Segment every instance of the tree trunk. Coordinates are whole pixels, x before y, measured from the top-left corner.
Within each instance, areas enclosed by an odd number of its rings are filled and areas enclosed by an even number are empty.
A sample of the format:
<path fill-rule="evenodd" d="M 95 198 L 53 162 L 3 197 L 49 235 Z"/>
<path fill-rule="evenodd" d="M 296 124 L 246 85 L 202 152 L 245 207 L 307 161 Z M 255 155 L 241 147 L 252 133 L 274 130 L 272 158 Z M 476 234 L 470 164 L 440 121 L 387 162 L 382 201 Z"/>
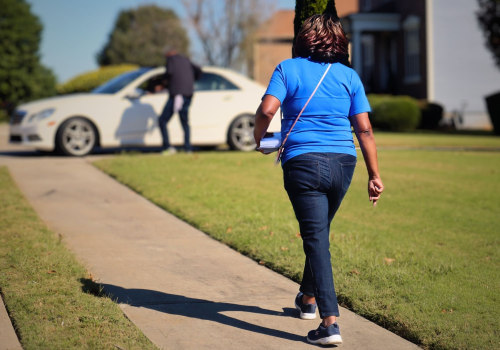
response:
<path fill-rule="evenodd" d="M 304 20 L 313 15 L 316 14 L 330 13 L 337 17 L 338 15 L 336 9 L 334 0 L 296 0 L 295 12 L 294 27 L 294 42 L 297 35 Z"/>

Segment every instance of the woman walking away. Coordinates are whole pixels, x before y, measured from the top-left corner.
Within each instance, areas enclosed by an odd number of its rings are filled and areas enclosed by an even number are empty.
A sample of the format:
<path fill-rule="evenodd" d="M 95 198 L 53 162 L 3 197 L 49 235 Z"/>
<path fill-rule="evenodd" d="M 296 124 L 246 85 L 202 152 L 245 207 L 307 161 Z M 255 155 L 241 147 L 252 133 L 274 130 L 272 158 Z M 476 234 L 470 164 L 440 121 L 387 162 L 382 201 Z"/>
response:
<path fill-rule="evenodd" d="M 370 107 L 358 74 L 348 66 L 348 41 L 338 18 L 326 14 L 312 16 L 304 22 L 294 44 L 295 58 L 283 61 L 275 69 L 266 92 L 256 113 L 254 136 L 258 147 L 272 119 L 281 106 L 283 114 L 281 134 L 284 146 L 281 160 L 285 187 L 299 223 L 305 256 L 303 277 L 295 303 L 301 319 L 315 319 L 317 306 L 322 321 L 318 328 L 309 332 L 307 338 L 309 342 L 317 344 L 338 344 L 342 342 L 336 318 L 340 315 L 334 285 L 329 244 L 330 224 L 350 184 L 356 163 L 356 152 L 351 130 L 353 128 L 360 145 L 368 172 L 368 198 L 375 206 L 384 188 L 379 172 L 376 147 L 368 114 Z"/>

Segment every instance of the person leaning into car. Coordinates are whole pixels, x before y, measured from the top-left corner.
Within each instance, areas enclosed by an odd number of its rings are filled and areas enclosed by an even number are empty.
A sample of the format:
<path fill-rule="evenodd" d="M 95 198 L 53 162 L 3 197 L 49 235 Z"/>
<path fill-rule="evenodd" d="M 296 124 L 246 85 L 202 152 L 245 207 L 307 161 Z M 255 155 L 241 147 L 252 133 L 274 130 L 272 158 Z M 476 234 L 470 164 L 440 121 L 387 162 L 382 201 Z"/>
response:
<path fill-rule="evenodd" d="M 167 129 L 167 125 L 174 113 L 178 113 L 184 133 L 184 150 L 191 153 L 190 134 L 190 130 L 188 117 L 188 113 L 194 91 L 194 81 L 200 77 L 202 72 L 200 67 L 194 64 L 186 57 L 180 54 L 174 49 L 170 48 L 165 51 L 166 61 L 165 86 L 169 93 L 169 97 L 159 118 L 159 125 L 163 140 L 162 147 L 163 154 L 171 154 L 176 152 L 176 149 L 171 146 Z"/>
<path fill-rule="evenodd" d="M 283 113 L 282 124 L 282 136 L 291 131 L 284 147 L 282 161 L 284 184 L 299 224 L 306 259 L 300 290 L 294 301 L 301 319 L 315 319 L 317 306 L 322 321 L 318 328 L 308 333 L 307 341 L 317 344 L 340 344 L 342 340 L 336 318 L 340 315 L 334 285 L 329 247 L 330 224 L 350 184 L 356 164 L 356 150 L 351 131 L 352 126 L 359 142 L 368 172 L 368 199 L 376 205 L 384 188 L 379 172 L 376 147 L 368 114 L 370 107 L 361 80 L 354 70 L 350 68 L 348 60 L 348 41 L 338 18 L 330 15 L 315 15 L 305 21 L 294 43 L 295 58 L 286 60 L 279 64 L 272 75 L 269 85 L 256 114 L 254 137 L 258 147 L 276 111 L 281 107 Z M 303 112 L 293 129 L 291 128 L 302 108 Z M 303 109 L 309 96 L 311 102 Z"/>

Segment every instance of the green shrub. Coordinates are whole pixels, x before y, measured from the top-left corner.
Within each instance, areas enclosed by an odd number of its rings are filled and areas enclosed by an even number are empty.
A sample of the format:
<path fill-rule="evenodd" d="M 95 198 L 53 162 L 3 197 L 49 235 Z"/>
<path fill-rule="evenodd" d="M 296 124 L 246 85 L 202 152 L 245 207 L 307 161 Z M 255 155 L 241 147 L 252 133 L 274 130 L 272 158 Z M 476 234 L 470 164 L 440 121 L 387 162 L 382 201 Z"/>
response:
<path fill-rule="evenodd" d="M 0 109 L 0 123 L 3 123 L 8 121 L 9 120 L 9 116 L 6 110 L 2 109 Z"/>
<path fill-rule="evenodd" d="M 421 119 L 418 129 L 424 129 L 435 130 L 439 128 L 439 124 L 443 117 L 444 108 L 439 104 L 427 101 L 428 100 L 419 100 L 419 107 L 421 111 Z"/>
<path fill-rule="evenodd" d="M 485 98 L 487 106 L 488 111 L 495 135 L 500 135 L 500 92 L 497 92 L 497 93 L 490 95 Z"/>
<path fill-rule="evenodd" d="M 417 100 L 411 97 L 407 96 L 377 95 L 370 94 L 368 97 L 370 104 L 372 108 L 371 121 L 374 128 L 391 131 L 408 131 L 415 130 L 419 125 L 421 118 L 421 112 Z"/>
<path fill-rule="evenodd" d="M 81 92 L 88 92 L 99 86 L 109 80 L 121 74 L 138 68 L 138 65 L 126 64 L 121 65 L 105 66 L 93 71 L 87 72 L 73 78 L 61 85 L 57 86 L 57 90 L 59 94 L 65 94 Z"/>

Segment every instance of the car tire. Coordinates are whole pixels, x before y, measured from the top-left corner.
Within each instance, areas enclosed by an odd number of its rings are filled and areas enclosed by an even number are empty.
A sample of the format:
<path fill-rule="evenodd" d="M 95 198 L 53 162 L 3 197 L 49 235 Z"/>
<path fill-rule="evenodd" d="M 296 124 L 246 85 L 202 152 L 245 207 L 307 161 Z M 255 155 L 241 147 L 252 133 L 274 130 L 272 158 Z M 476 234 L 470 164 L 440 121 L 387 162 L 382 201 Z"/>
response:
<path fill-rule="evenodd" d="M 254 115 L 246 114 L 237 117 L 231 124 L 228 131 L 228 143 L 229 147 L 233 150 L 246 151 L 252 151 L 256 149 L 256 144 L 253 136 L 253 132 L 255 124 L 255 119 Z"/>
<path fill-rule="evenodd" d="M 87 119 L 79 117 L 75 117 L 67 120 L 62 124 L 58 130 L 56 137 L 56 148 L 61 154 L 72 156 L 84 156 L 91 153 L 97 143 L 97 131 L 93 124 Z"/>

